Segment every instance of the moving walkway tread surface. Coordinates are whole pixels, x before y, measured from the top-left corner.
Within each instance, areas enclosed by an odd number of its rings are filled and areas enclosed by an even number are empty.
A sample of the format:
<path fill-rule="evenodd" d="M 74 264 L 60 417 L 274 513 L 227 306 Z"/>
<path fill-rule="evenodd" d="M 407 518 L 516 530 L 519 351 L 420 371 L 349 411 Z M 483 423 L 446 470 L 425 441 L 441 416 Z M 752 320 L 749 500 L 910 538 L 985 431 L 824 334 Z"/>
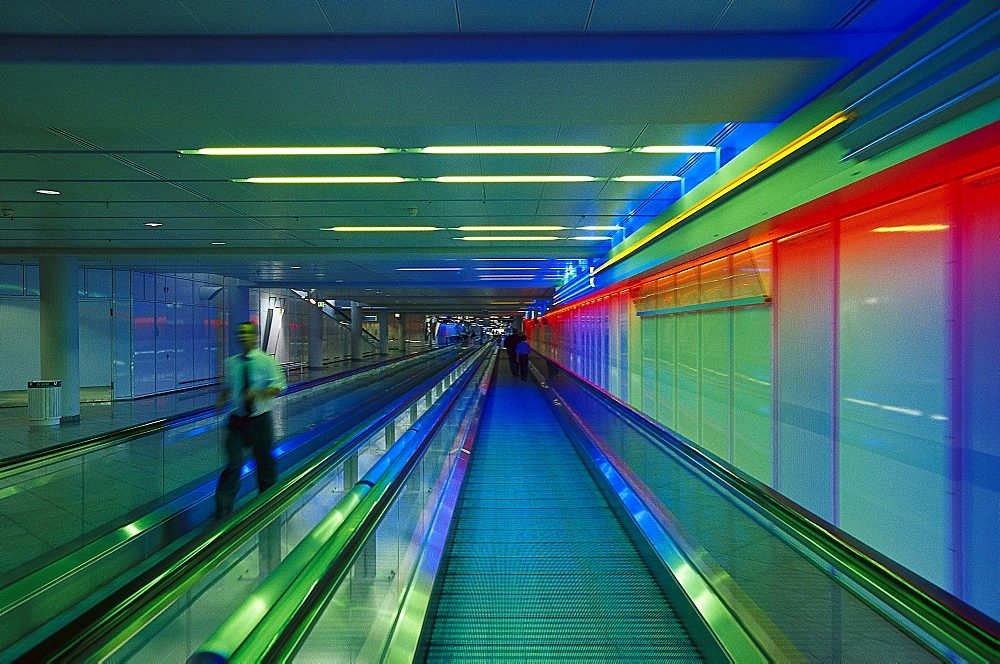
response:
<path fill-rule="evenodd" d="M 461 504 L 448 545 L 440 591 L 423 653 L 427 662 L 496 661 L 701 661 L 701 656 L 673 610 L 534 384 L 511 378 L 502 365 L 484 411 Z"/>

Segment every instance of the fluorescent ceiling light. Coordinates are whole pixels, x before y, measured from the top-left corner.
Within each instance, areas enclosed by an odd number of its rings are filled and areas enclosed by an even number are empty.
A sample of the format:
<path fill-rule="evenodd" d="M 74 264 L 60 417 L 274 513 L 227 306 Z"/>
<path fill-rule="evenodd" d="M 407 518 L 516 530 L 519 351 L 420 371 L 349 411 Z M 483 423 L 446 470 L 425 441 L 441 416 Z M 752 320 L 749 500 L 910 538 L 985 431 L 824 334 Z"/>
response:
<path fill-rule="evenodd" d="M 498 257 L 494 258 L 473 258 L 468 260 L 477 261 L 545 261 L 550 259 L 542 258 L 507 258 Z"/>
<path fill-rule="evenodd" d="M 451 271 L 458 272 L 462 271 L 462 268 L 440 267 L 429 267 L 425 268 L 395 268 L 396 271 Z"/>
<path fill-rule="evenodd" d="M 557 230 L 565 230 L 564 226 L 514 226 L 509 225 L 505 226 L 465 226 L 457 227 L 457 230 L 468 231 L 480 231 L 503 230 L 532 231 Z"/>
<path fill-rule="evenodd" d="M 554 146 L 435 146 L 425 147 L 420 150 L 425 153 L 450 154 L 547 154 L 564 153 L 568 154 L 601 153 L 611 152 L 613 148 L 606 146 Z"/>
<path fill-rule="evenodd" d="M 526 302 L 518 301 L 514 302 L 492 302 L 489 304 L 494 305 L 519 305 L 526 304 Z"/>
<path fill-rule="evenodd" d="M 661 145 L 659 146 L 646 146 L 638 149 L 639 152 L 652 153 L 704 153 L 713 152 L 718 149 L 713 146 L 703 146 L 689 145 L 685 146 L 677 145 Z"/>
<path fill-rule="evenodd" d="M 194 150 L 180 150 L 180 154 L 221 155 L 331 155 L 372 154 L 386 153 L 386 149 L 381 147 L 267 147 L 231 148 L 202 148 Z"/>
<path fill-rule="evenodd" d="M 523 182 L 587 182 L 594 181 L 595 177 L 591 176 L 569 175 L 556 175 L 552 176 L 536 175 L 503 175 L 501 176 L 443 176 L 433 178 L 433 181 L 447 183 L 469 183 L 492 182 L 500 183 Z"/>
<path fill-rule="evenodd" d="M 291 183 L 391 183 L 406 182 L 405 178 L 393 176 L 363 176 L 329 177 L 323 176 L 321 177 L 254 177 L 243 179 L 235 179 L 234 182 L 284 184 Z"/>
<path fill-rule="evenodd" d="M 621 176 L 612 178 L 617 181 L 636 182 L 679 181 L 683 178 L 673 175 L 633 175 L 631 176 Z"/>
<path fill-rule="evenodd" d="M 599 241 L 610 240 L 613 238 L 606 236 L 577 236 L 568 239 L 576 240 L 589 241 Z"/>
<path fill-rule="evenodd" d="M 508 267 L 497 266 L 493 267 L 477 267 L 473 269 L 480 271 L 509 270 L 538 270 L 542 268 L 535 266 L 513 267 Z"/>
<path fill-rule="evenodd" d="M 950 226 L 942 224 L 928 224 L 924 225 L 907 225 L 887 227 L 879 227 L 871 230 L 873 232 L 926 232 L 946 230 Z"/>
<path fill-rule="evenodd" d="M 481 275 L 478 279 L 485 280 L 532 280 L 536 277 L 532 276 L 506 275 Z"/>
<path fill-rule="evenodd" d="M 158 227 L 163 225 L 162 223 L 154 222 L 147 222 L 143 225 L 150 227 Z"/>
<path fill-rule="evenodd" d="M 227 243 L 223 242 L 212 242 L 212 245 L 224 245 Z"/>
<path fill-rule="evenodd" d="M 584 226 L 578 227 L 578 230 L 591 230 L 589 231 L 598 230 L 619 230 L 625 228 L 621 226 L 612 225 L 606 226 L 594 225 L 596 226 Z"/>
<path fill-rule="evenodd" d="M 471 241 L 547 241 L 558 240 L 562 238 L 551 236 L 497 236 L 493 237 L 475 236 L 464 236 L 456 239 Z"/>
<path fill-rule="evenodd" d="M 62 193 L 56 190 L 42 189 L 35 189 L 35 193 L 47 195 L 59 195 Z"/>
<path fill-rule="evenodd" d="M 344 226 L 342 227 L 335 227 L 320 229 L 322 230 L 344 232 L 408 232 L 431 231 L 442 230 L 437 227 L 428 227 L 424 226 L 418 227 L 412 226 L 408 227 L 402 226 L 378 226 L 356 227 Z"/>

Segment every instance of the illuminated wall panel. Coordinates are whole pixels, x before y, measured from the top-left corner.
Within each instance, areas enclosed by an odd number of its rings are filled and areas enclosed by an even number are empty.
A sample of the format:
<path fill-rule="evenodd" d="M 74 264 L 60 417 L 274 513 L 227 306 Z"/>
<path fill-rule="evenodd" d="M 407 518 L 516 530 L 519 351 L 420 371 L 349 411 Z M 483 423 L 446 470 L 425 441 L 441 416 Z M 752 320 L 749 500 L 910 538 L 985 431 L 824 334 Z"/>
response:
<path fill-rule="evenodd" d="M 732 461 L 734 465 L 764 484 L 770 484 L 772 471 L 772 455 L 771 442 L 772 418 L 771 307 L 766 305 L 733 308 L 732 385 Z"/>
<path fill-rule="evenodd" d="M 669 315 L 665 316 L 655 316 L 650 322 L 656 325 L 658 330 L 657 367 L 657 398 L 656 419 L 661 423 L 671 428 L 676 428 L 676 351 L 677 335 L 676 316 Z"/>
<path fill-rule="evenodd" d="M 642 381 L 641 391 L 642 399 L 640 408 L 645 413 L 655 418 L 656 414 L 657 392 L 657 360 L 658 332 L 656 316 L 641 318 Z"/>
<path fill-rule="evenodd" d="M 731 312 L 728 308 L 701 312 L 699 316 L 700 322 L 700 364 L 699 368 L 700 398 L 700 413 L 701 421 L 699 442 L 704 448 L 723 459 L 731 460 L 730 447 L 730 392 Z"/>
<path fill-rule="evenodd" d="M 844 529 L 937 584 L 947 586 L 949 496 L 948 405 L 947 382 L 946 229 L 949 223 L 944 186 L 841 220 L 839 302 L 839 447 L 840 524 Z"/>
<path fill-rule="evenodd" d="M 699 441 L 700 413 L 700 319 L 699 313 L 688 313 L 672 316 L 676 319 L 677 333 L 676 416 L 677 431 L 682 435 L 694 441 Z"/>
<path fill-rule="evenodd" d="M 777 345 L 776 360 L 776 454 L 774 474 L 775 489 L 827 520 L 835 522 L 835 447 L 832 410 L 835 267 L 835 236 L 830 227 L 825 225 L 777 242 L 776 253 L 777 266 L 774 309 Z"/>
<path fill-rule="evenodd" d="M 952 489 L 961 499 L 953 517 L 959 536 L 954 543 L 960 554 L 956 567 L 957 584 L 964 589 L 967 601 L 995 617 L 1000 616 L 1000 575 L 997 568 L 997 545 L 1000 540 L 1000 441 L 997 419 L 1000 390 L 1000 354 L 997 349 L 1000 336 L 1000 271 L 996 265 L 1000 254 L 1000 169 L 995 169 L 965 183 L 963 197 L 968 215 L 961 239 L 962 273 L 961 283 L 964 342 L 960 349 L 960 413 L 959 428 L 963 448 L 957 460 L 958 470 Z"/>

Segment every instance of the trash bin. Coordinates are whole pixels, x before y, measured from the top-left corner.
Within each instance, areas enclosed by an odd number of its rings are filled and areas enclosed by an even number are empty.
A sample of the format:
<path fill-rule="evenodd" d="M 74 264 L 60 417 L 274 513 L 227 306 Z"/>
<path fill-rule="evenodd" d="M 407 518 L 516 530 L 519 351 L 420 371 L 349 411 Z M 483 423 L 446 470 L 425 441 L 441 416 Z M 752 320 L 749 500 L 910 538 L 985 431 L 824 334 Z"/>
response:
<path fill-rule="evenodd" d="M 62 410 L 61 405 L 61 381 L 33 381 L 28 383 L 28 418 L 30 424 L 41 425 L 54 425 L 59 424 Z"/>

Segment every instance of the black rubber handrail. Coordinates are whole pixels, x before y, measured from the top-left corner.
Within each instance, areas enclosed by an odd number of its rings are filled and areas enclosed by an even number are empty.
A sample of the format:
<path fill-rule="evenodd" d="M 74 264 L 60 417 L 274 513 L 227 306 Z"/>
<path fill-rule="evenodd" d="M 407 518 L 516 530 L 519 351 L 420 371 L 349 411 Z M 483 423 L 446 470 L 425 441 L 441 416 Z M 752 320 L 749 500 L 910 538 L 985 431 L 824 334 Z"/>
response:
<path fill-rule="evenodd" d="M 810 513 L 775 491 L 747 477 L 697 448 L 694 444 L 548 357 L 542 356 L 547 362 L 557 366 L 573 381 L 598 397 L 627 422 L 645 434 L 654 442 L 680 457 L 685 463 L 723 487 L 751 508 L 777 523 L 788 533 L 880 601 L 898 612 L 941 643 L 971 662 L 1000 662 L 1000 624 L 959 599 L 939 597 L 939 591 L 833 525 Z"/>
<path fill-rule="evenodd" d="M 0 479 L 41 466 L 69 459 L 144 436 L 175 428 L 216 414 L 219 410 L 214 405 L 197 409 L 106 432 L 98 435 L 58 444 L 0 460 Z M 418 352 L 302 382 L 290 386 L 278 396 L 283 396 L 362 373 L 443 349 L 437 348 Z"/>

